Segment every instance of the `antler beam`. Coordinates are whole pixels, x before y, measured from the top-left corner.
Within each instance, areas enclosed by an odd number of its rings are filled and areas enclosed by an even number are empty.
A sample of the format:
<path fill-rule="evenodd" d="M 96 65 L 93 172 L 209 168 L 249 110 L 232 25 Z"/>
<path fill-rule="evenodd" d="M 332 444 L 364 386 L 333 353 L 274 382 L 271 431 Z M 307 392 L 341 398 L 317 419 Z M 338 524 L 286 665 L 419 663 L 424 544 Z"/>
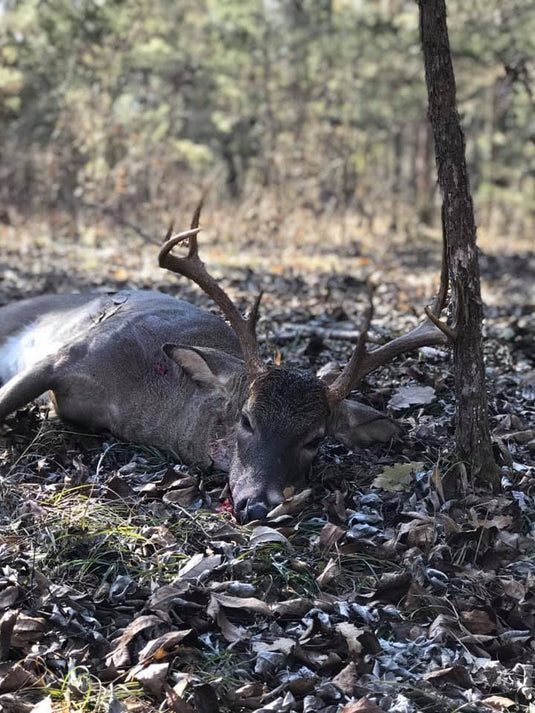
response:
<path fill-rule="evenodd" d="M 373 350 L 366 350 L 367 334 L 370 326 L 373 313 L 373 306 L 370 299 L 370 306 L 367 311 L 361 333 L 356 346 L 347 364 L 337 378 L 327 389 L 327 396 L 330 403 L 334 405 L 344 399 L 355 388 L 362 378 L 377 368 L 387 363 L 397 356 L 409 351 L 426 346 L 432 346 L 445 343 L 455 337 L 456 326 L 459 322 L 459 313 L 463 310 L 462 300 L 459 300 L 456 309 L 455 324 L 452 328 L 440 322 L 439 318 L 447 300 L 448 288 L 448 274 L 445 244 L 443 250 L 440 285 L 439 290 L 432 309 L 426 308 L 427 319 L 411 331 Z"/>
<path fill-rule="evenodd" d="M 171 225 L 166 235 L 165 242 L 159 253 L 159 265 L 196 283 L 219 307 L 230 323 L 238 338 L 244 357 L 249 378 L 252 381 L 266 369 L 260 357 L 256 335 L 256 326 L 261 295 L 256 300 L 248 317 L 244 318 L 233 302 L 212 276 L 209 274 L 199 256 L 197 235 L 200 231 L 199 222 L 202 205 L 201 200 L 194 213 L 190 229 L 173 235 L 173 226 Z M 188 253 L 184 258 L 172 254 L 173 248 L 187 240 L 189 245 Z"/>

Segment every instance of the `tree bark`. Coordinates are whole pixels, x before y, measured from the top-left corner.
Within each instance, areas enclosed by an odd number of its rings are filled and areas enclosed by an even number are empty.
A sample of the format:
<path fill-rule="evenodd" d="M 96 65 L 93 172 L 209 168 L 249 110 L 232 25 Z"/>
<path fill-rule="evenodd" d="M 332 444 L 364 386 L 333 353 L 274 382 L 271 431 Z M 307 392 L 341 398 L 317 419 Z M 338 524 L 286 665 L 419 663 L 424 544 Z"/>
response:
<path fill-rule="evenodd" d="M 434 136 L 438 181 L 443 199 L 443 221 L 453 302 L 458 321 L 453 348 L 454 361 L 456 409 L 456 444 L 457 456 L 468 468 L 470 476 L 495 486 L 499 483 L 499 471 L 493 456 L 490 438 L 482 342 L 483 305 L 481 299 L 479 267 L 476 244 L 476 228 L 465 158 L 465 143 L 456 106 L 456 87 L 448 36 L 445 0 L 418 0 L 420 15 L 420 29 L 429 106 L 428 113 Z"/>

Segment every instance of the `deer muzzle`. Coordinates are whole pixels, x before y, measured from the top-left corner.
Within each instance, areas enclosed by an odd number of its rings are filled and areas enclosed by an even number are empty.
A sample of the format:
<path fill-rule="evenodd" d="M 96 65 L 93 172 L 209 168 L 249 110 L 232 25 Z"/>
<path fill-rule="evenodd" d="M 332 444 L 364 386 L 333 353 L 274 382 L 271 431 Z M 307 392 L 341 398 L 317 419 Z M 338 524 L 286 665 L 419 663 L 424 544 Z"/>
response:
<path fill-rule="evenodd" d="M 254 520 L 264 520 L 269 512 L 284 499 L 283 490 L 287 479 L 285 469 L 282 465 L 279 458 L 265 459 L 260 463 L 244 465 L 237 456 L 232 463 L 229 476 L 229 484 L 236 517 L 241 524 Z"/>

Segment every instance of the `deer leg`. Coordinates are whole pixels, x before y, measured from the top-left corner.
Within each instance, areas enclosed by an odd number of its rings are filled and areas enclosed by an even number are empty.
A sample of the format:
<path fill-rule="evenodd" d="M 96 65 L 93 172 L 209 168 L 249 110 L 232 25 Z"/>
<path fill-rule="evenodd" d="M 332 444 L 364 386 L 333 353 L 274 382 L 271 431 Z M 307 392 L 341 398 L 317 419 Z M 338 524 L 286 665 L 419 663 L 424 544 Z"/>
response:
<path fill-rule="evenodd" d="M 0 389 L 0 422 L 2 422 L 8 415 L 37 398 L 53 387 L 53 366 L 54 362 L 52 357 L 47 357 L 36 364 L 29 367 L 13 377 Z"/>

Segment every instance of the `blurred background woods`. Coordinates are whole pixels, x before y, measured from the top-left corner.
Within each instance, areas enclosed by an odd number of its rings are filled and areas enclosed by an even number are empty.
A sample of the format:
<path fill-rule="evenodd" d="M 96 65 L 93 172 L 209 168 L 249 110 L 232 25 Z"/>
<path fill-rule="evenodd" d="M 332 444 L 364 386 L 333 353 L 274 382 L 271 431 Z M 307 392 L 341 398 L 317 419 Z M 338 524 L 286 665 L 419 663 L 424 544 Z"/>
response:
<path fill-rule="evenodd" d="M 426 97 L 418 33 L 418 11 L 414 0 L 155 0 L 5 0 L 1 3 L 0 106 L 0 220 L 8 224 L 18 217 L 62 211 L 77 223 L 81 211 L 96 206 L 120 217 L 135 217 L 154 228 L 154 218 L 193 204 L 207 180 L 213 184 L 211 198 L 221 206 L 233 201 L 248 207 L 250 224 L 256 218 L 276 230 L 283 215 L 296 212 L 313 226 L 321 215 L 348 214 L 370 234 L 387 231 L 416 236 L 439 222 L 432 137 L 426 118 Z M 467 139 L 467 156 L 480 227 L 490 236 L 507 230 L 508 238 L 531 236 L 535 217 L 535 7 L 532 0 L 448 0 L 449 20 L 460 110 Z"/>

